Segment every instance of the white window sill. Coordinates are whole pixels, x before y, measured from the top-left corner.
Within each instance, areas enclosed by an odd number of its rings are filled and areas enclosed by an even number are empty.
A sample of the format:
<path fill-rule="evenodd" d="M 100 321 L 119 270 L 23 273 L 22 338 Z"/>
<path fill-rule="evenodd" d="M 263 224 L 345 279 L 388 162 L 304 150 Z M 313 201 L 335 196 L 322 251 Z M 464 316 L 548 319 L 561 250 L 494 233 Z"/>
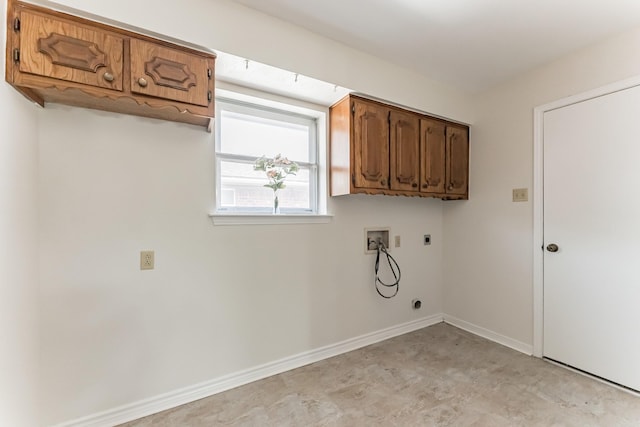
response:
<path fill-rule="evenodd" d="M 271 214 L 221 214 L 211 213 L 209 215 L 214 225 L 268 225 L 291 224 L 324 224 L 328 223 L 332 220 L 333 215 L 290 214 L 279 214 L 275 215 Z"/>

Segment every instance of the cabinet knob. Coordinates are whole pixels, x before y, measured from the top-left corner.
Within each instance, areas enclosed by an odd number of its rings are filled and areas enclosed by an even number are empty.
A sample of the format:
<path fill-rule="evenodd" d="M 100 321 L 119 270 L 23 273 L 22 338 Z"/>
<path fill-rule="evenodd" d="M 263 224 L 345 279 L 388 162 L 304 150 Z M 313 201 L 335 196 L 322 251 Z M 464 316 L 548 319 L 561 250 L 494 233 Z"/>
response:
<path fill-rule="evenodd" d="M 450 183 L 448 187 L 448 190 L 453 190 L 454 188 L 454 187 L 453 183 Z"/>
<path fill-rule="evenodd" d="M 139 86 L 144 87 L 146 87 L 148 84 L 147 80 L 144 78 L 142 77 L 138 79 L 138 82 Z"/>
<path fill-rule="evenodd" d="M 418 184 L 414 182 L 413 184 L 412 182 L 412 187 L 414 188 L 418 187 Z"/>
<path fill-rule="evenodd" d="M 386 185 L 386 181 L 385 180 L 381 180 L 381 185 L 384 185 L 382 186 Z"/>
<path fill-rule="evenodd" d="M 428 188 L 430 186 L 430 182 L 429 180 L 425 180 L 425 181 L 422 186 L 424 188 Z"/>
<path fill-rule="evenodd" d="M 105 72 L 103 75 L 104 80 L 108 82 L 113 82 L 114 80 L 114 76 L 113 74 L 109 72 Z"/>

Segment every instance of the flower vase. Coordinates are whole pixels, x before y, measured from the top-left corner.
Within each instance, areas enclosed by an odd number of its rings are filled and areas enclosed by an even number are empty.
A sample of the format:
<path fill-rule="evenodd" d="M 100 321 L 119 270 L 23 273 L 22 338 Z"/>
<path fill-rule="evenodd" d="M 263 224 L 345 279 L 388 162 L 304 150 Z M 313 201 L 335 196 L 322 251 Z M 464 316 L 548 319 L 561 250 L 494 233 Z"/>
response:
<path fill-rule="evenodd" d="M 273 210 L 273 214 L 278 214 L 280 213 L 279 200 L 277 192 L 274 192 Z"/>

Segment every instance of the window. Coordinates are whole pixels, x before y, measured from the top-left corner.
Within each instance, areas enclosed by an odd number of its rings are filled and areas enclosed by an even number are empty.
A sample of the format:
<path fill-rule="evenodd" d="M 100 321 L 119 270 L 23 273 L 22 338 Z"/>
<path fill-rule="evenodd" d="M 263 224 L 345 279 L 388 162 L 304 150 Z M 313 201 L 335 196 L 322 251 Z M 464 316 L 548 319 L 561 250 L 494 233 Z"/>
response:
<path fill-rule="evenodd" d="M 217 99 L 216 126 L 216 204 L 218 213 L 267 214 L 272 213 L 274 196 L 272 188 L 263 187 L 269 181 L 263 171 L 254 171 L 253 166 L 256 159 L 264 155 L 272 158 L 279 154 L 299 164 L 300 169 L 296 175 L 289 175 L 285 180 L 286 188 L 278 192 L 280 212 L 284 214 L 318 214 L 319 177 L 318 158 L 318 129 L 317 118 L 300 114 L 296 112 L 227 99 Z"/>

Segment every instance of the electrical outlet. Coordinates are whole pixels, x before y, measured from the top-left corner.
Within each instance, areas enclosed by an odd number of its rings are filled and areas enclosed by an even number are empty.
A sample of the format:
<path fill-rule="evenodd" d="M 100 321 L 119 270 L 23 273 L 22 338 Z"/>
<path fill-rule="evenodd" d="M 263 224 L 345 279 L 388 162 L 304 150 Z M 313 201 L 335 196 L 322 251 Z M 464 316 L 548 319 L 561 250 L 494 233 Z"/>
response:
<path fill-rule="evenodd" d="M 526 188 L 518 188 L 512 190 L 512 201 L 515 202 L 524 202 L 528 201 L 528 189 Z"/>
<path fill-rule="evenodd" d="M 141 251 L 140 254 L 140 269 L 143 270 L 150 270 L 154 269 L 154 251 Z"/>
<path fill-rule="evenodd" d="M 399 248 L 401 245 L 401 237 L 399 235 L 395 235 L 397 236 L 394 236 L 394 244 L 396 248 Z"/>

